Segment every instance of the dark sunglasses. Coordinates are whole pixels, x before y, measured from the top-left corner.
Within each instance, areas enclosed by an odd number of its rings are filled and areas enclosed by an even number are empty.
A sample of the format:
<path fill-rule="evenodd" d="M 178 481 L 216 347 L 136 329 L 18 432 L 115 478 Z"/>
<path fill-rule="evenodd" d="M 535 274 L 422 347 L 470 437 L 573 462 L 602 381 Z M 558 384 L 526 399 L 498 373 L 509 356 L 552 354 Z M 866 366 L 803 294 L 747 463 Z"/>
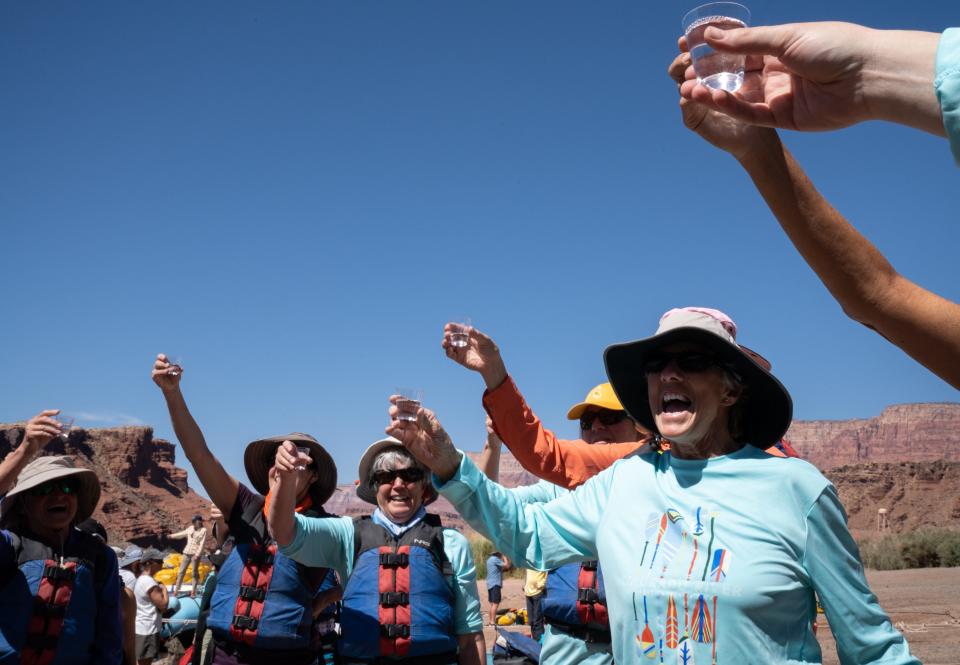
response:
<path fill-rule="evenodd" d="M 65 495 L 75 495 L 79 487 L 77 481 L 70 479 L 59 479 L 46 482 L 29 490 L 29 496 L 48 496 L 58 490 Z"/>
<path fill-rule="evenodd" d="M 398 476 L 404 482 L 409 483 L 421 481 L 424 477 L 422 469 L 414 467 L 406 468 L 388 471 L 379 471 L 372 476 L 376 485 L 388 484 L 392 484 Z"/>
<path fill-rule="evenodd" d="M 719 361 L 712 355 L 694 352 L 686 352 L 673 354 L 667 353 L 652 355 L 643 362 L 642 369 L 645 374 L 656 374 L 662 372 L 673 360 L 681 371 L 689 373 L 701 373 L 711 368 L 720 366 Z"/>
<path fill-rule="evenodd" d="M 599 420 L 602 425 L 611 426 L 623 421 L 627 416 L 626 411 L 601 410 L 603 411 L 585 412 L 579 419 L 581 429 L 585 431 L 591 429 L 595 420 Z"/>

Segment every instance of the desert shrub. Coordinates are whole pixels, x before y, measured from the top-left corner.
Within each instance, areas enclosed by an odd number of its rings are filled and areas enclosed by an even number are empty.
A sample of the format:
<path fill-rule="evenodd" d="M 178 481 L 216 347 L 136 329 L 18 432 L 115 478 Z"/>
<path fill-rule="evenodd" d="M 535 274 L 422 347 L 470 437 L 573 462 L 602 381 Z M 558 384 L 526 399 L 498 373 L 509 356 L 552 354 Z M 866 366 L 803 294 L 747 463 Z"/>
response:
<path fill-rule="evenodd" d="M 861 554 L 865 567 L 880 570 L 894 570 L 898 569 L 960 566 L 960 531 L 931 527 L 904 534 L 892 535 L 860 542 Z"/>

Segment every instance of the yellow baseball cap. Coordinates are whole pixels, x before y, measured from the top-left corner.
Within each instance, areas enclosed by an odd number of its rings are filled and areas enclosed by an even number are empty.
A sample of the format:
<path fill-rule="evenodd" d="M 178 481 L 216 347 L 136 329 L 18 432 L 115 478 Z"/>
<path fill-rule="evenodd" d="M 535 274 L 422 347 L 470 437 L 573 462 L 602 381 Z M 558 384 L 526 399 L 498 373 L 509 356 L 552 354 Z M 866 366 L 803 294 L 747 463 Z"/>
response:
<path fill-rule="evenodd" d="M 591 389 L 586 396 L 583 402 L 576 404 L 570 408 L 567 415 L 568 419 L 573 420 L 579 419 L 586 409 L 591 406 L 594 406 L 614 411 L 622 411 L 624 409 L 614 392 L 610 383 L 602 383 Z"/>

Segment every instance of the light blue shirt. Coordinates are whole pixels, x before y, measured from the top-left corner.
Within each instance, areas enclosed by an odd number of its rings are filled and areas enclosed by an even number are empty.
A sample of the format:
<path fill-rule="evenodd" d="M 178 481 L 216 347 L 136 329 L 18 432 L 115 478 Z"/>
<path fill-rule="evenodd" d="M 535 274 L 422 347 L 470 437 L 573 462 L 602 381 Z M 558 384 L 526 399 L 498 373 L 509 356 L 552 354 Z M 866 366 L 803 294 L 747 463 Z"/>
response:
<path fill-rule="evenodd" d="M 499 556 L 491 555 L 486 562 L 487 571 L 486 584 L 488 589 L 496 587 L 502 586 L 502 579 L 503 561 Z"/>
<path fill-rule="evenodd" d="M 951 148 L 956 162 L 960 165 L 960 28 L 949 28 L 943 32 L 938 45 L 936 61 L 936 77 L 934 83 L 941 109 L 944 126 L 951 143 Z"/>
<path fill-rule="evenodd" d="M 309 567 L 332 567 L 344 582 L 344 587 L 352 572 L 354 552 L 354 527 L 352 518 L 346 517 L 321 519 L 308 517 L 297 514 L 295 537 L 289 545 L 279 548 L 283 554 Z M 454 574 L 448 581 L 454 596 L 455 635 L 482 632 L 483 625 L 476 582 L 476 571 L 469 545 L 465 537 L 454 529 L 443 528 L 444 551 L 452 567 Z"/>
<path fill-rule="evenodd" d="M 541 653 L 541 662 L 550 665 L 613 665 L 614 661 L 611 644 L 597 643 L 590 643 L 555 629 L 548 622 L 545 627 Z M 523 504 L 547 503 L 570 492 L 566 489 L 543 480 L 532 485 L 519 487 L 507 490 Z"/>
<path fill-rule="evenodd" d="M 547 504 L 524 504 L 509 491 L 491 482 L 464 456 L 457 474 L 440 489 L 470 524 L 490 538 L 507 555 L 534 568 L 549 569 L 568 562 L 598 558 L 603 566 L 615 661 L 620 665 L 658 662 L 661 649 L 665 662 L 680 662 L 679 653 L 690 649 L 698 663 L 821 663 L 821 651 L 810 626 L 816 611 L 814 591 L 820 596 L 843 663 L 919 664 L 868 588 L 858 552 L 846 526 L 846 517 L 833 486 L 811 465 L 799 459 L 773 457 L 749 445 L 734 453 L 705 460 L 679 460 L 666 453 L 635 454 L 619 461 L 572 492 Z M 656 660 L 648 660 L 644 652 L 652 652 Z"/>

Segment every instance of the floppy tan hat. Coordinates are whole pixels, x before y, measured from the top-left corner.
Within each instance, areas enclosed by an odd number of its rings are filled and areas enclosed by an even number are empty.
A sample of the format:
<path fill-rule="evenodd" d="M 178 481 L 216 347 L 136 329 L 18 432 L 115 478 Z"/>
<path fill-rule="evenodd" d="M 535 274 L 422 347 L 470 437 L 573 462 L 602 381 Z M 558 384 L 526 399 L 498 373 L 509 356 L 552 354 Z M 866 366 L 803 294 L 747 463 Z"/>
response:
<path fill-rule="evenodd" d="M 649 403 L 646 377 L 643 370 L 644 361 L 663 347 L 676 342 L 692 342 L 702 345 L 714 353 L 718 359 L 736 371 L 742 379 L 747 391 L 744 401 L 743 436 L 744 442 L 765 449 L 779 441 L 787 431 L 792 419 L 792 400 L 788 391 L 770 371 L 771 363 L 757 353 L 738 344 L 735 323 L 724 313 L 708 308 L 687 307 L 670 310 L 661 317 L 657 331 L 653 336 L 636 341 L 612 345 L 605 350 L 604 357 L 608 377 L 617 395 L 628 414 L 644 427 L 656 432 L 656 427 Z"/>
<path fill-rule="evenodd" d="M 74 520 L 77 524 L 90 517 L 98 504 L 101 492 L 99 480 L 92 470 L 78 466 L 71 456 L 43 456 L 32 461 L 23 468 L 13 489 L 0 501 L 0 525 L 6 526 L 14 511 L 18 496 L 48 481 L 59 478 L 76 476 L 80 485 L 77 497 L 77 513 Z"/>
<path fill-rule="evenodd" d="M 267 494 L 269 490 L 268 475 L 269 469 L 273 466 L 277 448 L 285 441 L 290 441 L 295 445 L 309 448 L 315 465 L 318 478 L 313 485 L 316 490 L 317 498 L 322 505 L 328 500 L 336 488 L 337 478 L 337 471 L 335 463 L 330 455 L 318 441 L 308 434 L 296 432 L 286 435 L 279 435 L 254 441 L 247 445 L 244 455 L 244 463 L 248 478 L 256 491 L 263 495 Z"/>
<path fill-rule="evenodd" d="M 356 489 L 357 496 L 369 504 L 377 505 L 376 491 L 370 484 L 370 478 L 373 465 L 377 457 L 383 452 L 392 449 L 407 450 L 397 438 L 388 437 L 375 442 L 368 447 L 361 458 L 358 468 L 358 483 Z M 435 501 L 438 495 L 431 482 L 424 497 L 423 504 L 427 505 Z M 425 471 L 429 478 L 429 469 Z"/>

